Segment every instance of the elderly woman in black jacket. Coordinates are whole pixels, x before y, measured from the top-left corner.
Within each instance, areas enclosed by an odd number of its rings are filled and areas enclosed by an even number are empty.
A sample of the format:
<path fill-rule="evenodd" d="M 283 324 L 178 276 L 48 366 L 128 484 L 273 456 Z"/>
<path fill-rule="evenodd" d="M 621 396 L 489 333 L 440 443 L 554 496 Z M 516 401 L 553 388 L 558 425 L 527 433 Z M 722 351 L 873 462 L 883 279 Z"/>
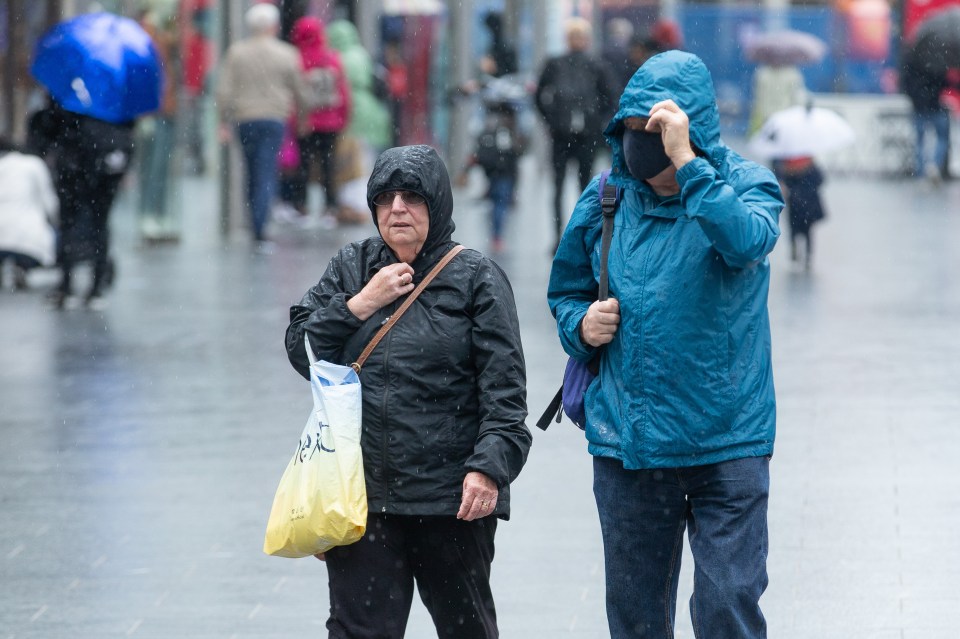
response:
<path fill-rule="evenodd" d="M 443 269 L 373 351 L 360 372 L 362 387 L 362 446 L 369 510 L 367 532 L 359 542 L 327 551 L 331 609 L 327 626 L 331 637 L 403 637 L 415 583 L 441 637 L 488 638 L 499 636 L 489 580 L 497 518 L 509 517 L 509 486 L 523 466 L 532 440 L 526 421 L 525 369 L 513 292 L 505 275 L 494 262 L 473 250 L 463 250 Z M 388 149 L 378 159 L 368 184 L 367 199 L 380 235 L 346 245 L 331 261 L 321 279 L 292 310 L 285 343 L 290 361 L 301 375 L 309 377 L 304 334 L 318 358 L 344 365 L 354 362 L 371 338 L 435 264 L 454 246 L 453 200 L 448 172 L 436 152 L 426 145 Z"/>

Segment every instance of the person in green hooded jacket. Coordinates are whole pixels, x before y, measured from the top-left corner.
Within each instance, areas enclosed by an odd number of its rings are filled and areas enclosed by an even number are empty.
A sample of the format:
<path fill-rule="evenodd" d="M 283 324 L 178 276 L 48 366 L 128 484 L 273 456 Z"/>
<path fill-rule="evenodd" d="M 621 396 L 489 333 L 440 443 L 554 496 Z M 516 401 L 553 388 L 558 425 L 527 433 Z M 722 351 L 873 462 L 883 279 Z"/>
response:
<path fill-rule="evenodd" d="M 758 602 L 768 582 L 766 569 L 769 466 L 775 435 L 775 407 L 768 312 L 769 256 L 780 234 L 777 218 L 784 204 L 776 178 L 769 170 L 734 153 L 720 139 L 718 110 L 710 72 L 698 56 L 671 50 L 650 58 L 631 78 L 604 133 L 614 160 L 608 183 L 621 189 L 609 256 L 609 299 L 597 302 L 602 217 L 597 177 L 583 191 L 560 242 L 550 276 L 548 298 L 563 347 L 570 356 L 586 362 L 601 350 L 599 373 L 584 397 L 588 450 L 594 457 L 594 489 L 604 542 L 608 621 L 612 638 L 673 638 L 683 536 L 686 528 L 695 565 L 690 611 L 696 636 L 723 639 L 766 638 L 766 624 Z"/>
<path fill-rule="evenodd" d="M 352 100 L 352 112 L 347 132 L 362 140 L 370 151 L 375 155 L 389 146 L 392 140 L 392 127 L 389 113 L 386 107 L 373 93 L 374 65 L 370 55 L 361 43 L 358 30 L 353 23 L 342 19 L 333 21 L 327 27 L 327 39 L 330 46 L 339 52 L 344 71 L 350 85 Z"/>

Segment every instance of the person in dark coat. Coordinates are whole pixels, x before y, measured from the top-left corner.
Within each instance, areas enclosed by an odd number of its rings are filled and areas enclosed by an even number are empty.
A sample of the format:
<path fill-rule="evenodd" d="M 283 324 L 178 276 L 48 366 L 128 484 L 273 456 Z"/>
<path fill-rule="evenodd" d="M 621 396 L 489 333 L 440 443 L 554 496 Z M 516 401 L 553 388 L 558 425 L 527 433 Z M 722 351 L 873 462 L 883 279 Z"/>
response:
<path fill-rule="evenodd" d="M 481 72 L 494 77 L 500 77 L 517 73 L 518 67 L 516 50 L 508 41 L 505 36 L 502 16 L 495 12 L 488 12 L 483 20 L 491 36 L 491 42 L 488 52 L 481 60 Z"/>
<path fill-rule="evenodd" d="M 526 425 L 526 374 L 513 291 L 504 273 L 494 262 L 475 250 L 465 249 L 430 284 L 372 352 L 359 374 L 362 386 L 362 448 L 369 512 L 366 535 L 353 545 L 337 547 L 325 553 L 329 579 L 331 608 L 327 626 L 332 636 L 403 638 L 415 583 L 441 637 L 487 638 L 498 637 L 495 609 L 489 581 L 497 520 L 510 517 L 510 483 L 517 477 L 527 457 L 532 437 Z M 317 358 L 349 366 L 414 288 L 455 244 L 452 190 L 447 170 L 434 149 L 420 145 L 388 149 L 379 156 L 367 185 L 367 201 L 380 235 L 348 244 L 333 257 L 320 280 L 291 311 L 285 342 L 290 362 L 301 375 L 308 377 L 305 334 Z"/>
<path fill-rule="evenodd" d="M 602 139 L 603 126 L 615 110 L 617 96 L 610 75 L 604 65 L 591 53 L 592 27 L 585 18 L 573 17 L 566 22 L 568 53 L 548 59 L 539 77 L 535 94 L 535 104 L 547 127 L 552 141 L 551 163 L 554 179 L 554 196 L 553 219 L 555 247 L 559 242 L 564 227 L 563 216 L 563 195 L 568 163 L 574 159 L 577 163 L 580 189 L 585 189 L 593 174 L 593 164 Z"/>
<path fill-rule="evenodd" d="M 619 96 L 626 87 L 639 65 L 632 62 L 630 54 L 630 47 L 634 33 L 634 28 L 632 23 L 628 18 L 617 17 L 608 21 L 606 25 L 606 40 L 602 49 L 601 58 L 607 69 L 612 83 L 615 96 Z"/>
<path fill-rule="evenodd" d="M 950 134 L 950 119 L 948 110 L 941 101 L 941 94 L 947 85 L 946 73 L 936 64 L 931 63 L 930 56 L 939 57 L 939 53 L 929 51 L 927 41 L 921 41 L 909 50 L 904 57 L 903 68 L 901 73 L 902 91 L 909 99 L 913 108 L 914 125 L 916 138 L 916 147 L 914 168 L 916 177 L 927 177 L 937 183 L 947 172 L 947 162 Z M 935 136 L 935 142 L 932 158 L 928 159 L 925 142 L 927 129 L 933 129 Z"/>
<path fill-rule="evenodd" d="M 103 296 L 113 281 L 115 268 L 110 252 L 109 215 L 122 180 L 130 165 L 134 149 L 133 122 L 114 123 L 67 111 L 52 99 L 48 107 L 35 113 L 30 119 L 28 145 L 32 151 L 53 162 L 56 189 L 60 204 L 60 224 L 57 245 L 57 265 L 62 273 L 60 283 L 50 296 L 54 308 L 63 309 L 73 298 L 73 274 L 77 265 L 83 262 L 93 262 L 93 282 L 84 299 L 86 306 L 95 309 L 103 305 Z"/>
<path fill-rule="evenodd" d="M 811 157 L 799 157 L 776 161 L 774 171 L 780 181 L 786 200 L 790 230 L 791 261 L 799 264 L 801 260 L 800 242 L 803 242 L 803 265 L 806 270 L 811 269 L 813 252 L 812 225 L 826 217 L 819 190 L 824 180 L 822 172 Z"/>

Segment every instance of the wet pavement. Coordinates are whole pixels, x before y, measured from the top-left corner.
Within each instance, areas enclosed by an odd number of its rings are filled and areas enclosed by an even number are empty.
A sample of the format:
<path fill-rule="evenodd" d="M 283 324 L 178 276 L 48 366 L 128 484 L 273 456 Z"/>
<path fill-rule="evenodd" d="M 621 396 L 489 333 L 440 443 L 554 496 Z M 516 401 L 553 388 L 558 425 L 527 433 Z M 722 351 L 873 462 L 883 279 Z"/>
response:
<path fill-rule="evenodd" d="M 184 241 L 177 245 L 139 247 L 127 193 L 113 215 L 119 275 L 105 311 L 50 312 L 41 299 L 52 273 L 31 273 L 34 292 L 0 292 L 0 513 L 0 638 L 198 637 L 202 638 L 323 636 L 327 602 L 324 566 L 312 558 L 295 560 L 267 557 L 260 550 L 273 493 L 311 404 L 308 386 L 288 365 L 282 342 L 288 309 L 319 276 L 333 251 L 346 241 L 369 234 L 373 226 L 322 231 L 276 227 L 276 253 L 254 255 L 245 239 L 219 240 L 214 186 L 198 179 L 184 186 Z M 819 248 L 812 273 L 792 269 L 784 240 L 772 256 L 771 310 L 779 413 L 770 516 L 770 586 L 762 601 L 772 637 L 795 639 L 954 639 L 960 626 L 960 482 L 957 422 L 960 406 L 960 182 L 935 188 L 921 182 L 836 177 L 823 189 L 829 218 L 816 229 Z M 513 488 L 513 518 L 499 528 L 493 578 L 503 638 L 605 637 L 602 552 L 584 439 L 566 421 L 536 436 L 529 462 Z M 515 286 L 529 371 L 530 428 L 558 385 L 564 361 L 544 299 L 550 248 L 547 175 L 528 162 L 502 263 Z M 486 249 L 486 214 L 476 180 L 457 196 L 458 240 L 472 247 Z M 678 613 L 678 637 L 689 638 L 690 555 L 686 555 Z M 427 614 L 417 601 L 407 631 L 411 638 L 435 636 Z"/>

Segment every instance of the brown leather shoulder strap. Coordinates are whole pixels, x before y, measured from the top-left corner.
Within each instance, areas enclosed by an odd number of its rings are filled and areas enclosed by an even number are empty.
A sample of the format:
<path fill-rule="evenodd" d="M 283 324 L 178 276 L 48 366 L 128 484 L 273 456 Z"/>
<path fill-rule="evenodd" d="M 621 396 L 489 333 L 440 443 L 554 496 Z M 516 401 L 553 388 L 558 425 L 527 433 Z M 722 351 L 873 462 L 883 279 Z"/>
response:
<path fill-rule="evenodd" d="M 371 340 L 355 362 L 350 366 L 359 374 L 365 361 L 386 334 L 413 303 L 420 294 L 449 262 L 465 247 L 458 245 L 450 250 L 444 257 L 426 276 Z"/>

